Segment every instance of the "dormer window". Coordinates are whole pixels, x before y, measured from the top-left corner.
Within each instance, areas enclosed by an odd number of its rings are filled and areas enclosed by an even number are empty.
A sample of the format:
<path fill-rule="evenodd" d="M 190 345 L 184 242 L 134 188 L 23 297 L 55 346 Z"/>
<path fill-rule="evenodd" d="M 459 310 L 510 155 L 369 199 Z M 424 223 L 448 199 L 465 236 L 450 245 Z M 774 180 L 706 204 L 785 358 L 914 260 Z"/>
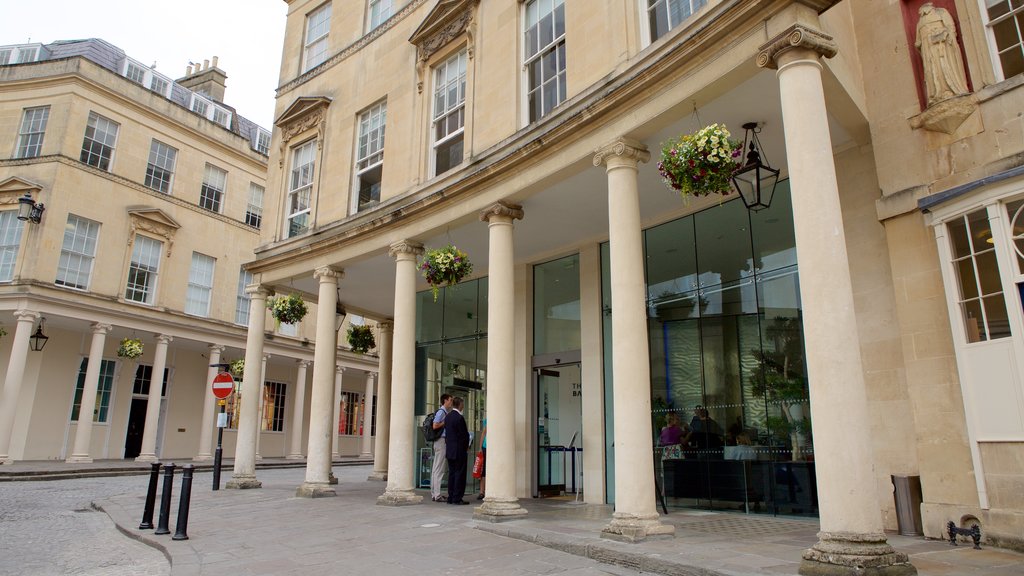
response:
<path fill-rule="evenodd" d="M 145 66 L 139 62 L 126 57 L 120 73 L 128 79 L 148 89 L 161 95 L 166 98 L 170 98 L 170 92 L 171 80 L 168 78 L 156 72 L 151 67 Z"/>

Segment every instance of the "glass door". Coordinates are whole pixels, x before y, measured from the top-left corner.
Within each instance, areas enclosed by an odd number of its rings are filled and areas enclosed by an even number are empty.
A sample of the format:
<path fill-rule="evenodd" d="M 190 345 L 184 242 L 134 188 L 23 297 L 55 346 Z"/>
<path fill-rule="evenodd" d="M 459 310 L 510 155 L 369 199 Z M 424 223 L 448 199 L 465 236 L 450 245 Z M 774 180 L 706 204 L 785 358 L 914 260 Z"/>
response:
<path fill-rule="evenodd" d="M 580 363 L 573 363 L 553 366 L 538 367 L 534 371 L 537 424 L 536 428 L 537 482 L 537 496 L 550 497 L 576 493 L 582 490 L 582 396 Z"/>

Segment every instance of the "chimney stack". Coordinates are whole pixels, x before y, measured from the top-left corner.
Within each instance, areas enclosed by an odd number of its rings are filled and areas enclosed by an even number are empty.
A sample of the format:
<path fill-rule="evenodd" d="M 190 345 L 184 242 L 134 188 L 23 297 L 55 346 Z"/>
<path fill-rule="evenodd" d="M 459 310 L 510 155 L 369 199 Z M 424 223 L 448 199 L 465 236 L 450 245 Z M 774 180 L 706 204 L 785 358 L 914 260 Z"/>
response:
<path fill-rule="evenodd" d="M 180 85 L 192 91 L 204 94 L 218 102 L 223 102 L 226 88 L 226 81 L 227 75 L 217 67 L 219 58 L 215 56 L 211 59 L 214 66 L 210 66 L 210 59 L 204 59 L 202 64 L 196 63 L 189 66 L 186 70 L 186 76 L 175 81 Z"/>

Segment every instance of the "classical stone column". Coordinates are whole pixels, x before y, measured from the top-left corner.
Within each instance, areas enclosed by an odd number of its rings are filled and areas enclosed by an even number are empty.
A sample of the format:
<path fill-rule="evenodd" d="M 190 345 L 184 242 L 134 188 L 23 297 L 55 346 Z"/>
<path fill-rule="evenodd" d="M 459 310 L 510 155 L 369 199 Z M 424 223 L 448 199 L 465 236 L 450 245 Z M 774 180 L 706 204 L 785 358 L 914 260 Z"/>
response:
<path fill-rule="evenodd" d="M 331 424 L 331 456 L 332 462 L 340 458 L 338 425 L 341 412 L 342 384 L 343 376 L 345 368 L 340 365 L 336 365 L 335 370 L 336 371 L 333 396 L 334 400 L 333 411 L 333 418 Z M 338 483 L 338 479 L 334 476 L 332 467 L 329 474 L 329 483 L 333 485 Z"/>
<path fill-rule="evenodd" d="M 650 375 L 644 266 L 639 195 L 637 182 L 638 164 L 649 160 L 650 154 L 643 145 L 631 139 L 619 138 L 598 150 L 593 160 L 595 166 L 605 165 L 608 179 L 610 273 L 611 280 L 613 393 L 615 444 L 615 510 L 612 520 L 602 531 L 602 537 L 635 542 L 653 536 L 674 534 L 674 526 L 661 523 L 656 508 L 650 394 Z"/>
<path fill-rule="evenodd" d="M 297 369 L 295 390 L 293 396 L 293 414 L 291 426 L 291 450 L 286 459 L 300 460 L 304 458 L 302 451 L 302 442 L 304 426 L 304 409 L 307 369 L 310 364 L 310 361 L 299 360 Z"/>
<path fill-rule="evenodd" d="M 140 453 L 136 460 L 138 462 L 153 462 L 157 460 L 157 442 L 164 374 L 169 343 L 174 339 L 170 335 L 160 334 L 156 338 L 156 346 L 148 395 L 146 414 Z"/>
<path fill-rule="evenodd" d="M 763 46 L 757 62 L 760 67 L 777 68 L 789 169 L 796 245 L 800 272 L 800 287 L 813 429 L 821 530 L 818 543 L 805 552 L 799 574 L 833 576 L 870 574 L 878 576 L 917 574 L 905 554 L 895 552 L 886 540 L 877 496 L 870 434 L 850 433 L 863 428 L 870 422 L 838 187 L 821 76 L 820 54 L 831 58 L 836 52 L 836 45 L 828 35 L 797 23 Z M 816 13 L 806 8 L 802 22 L 817 22 Z"/>
<path fill-rule="evenodd" d="M 264 425 L 265 411 L 266 373 L 269 360 L 272 356 L 271 354 L 263 353 L 260 371 L 259 394 L 258 420 L 256 442 L 256 450 L 255 459 L 257 462 L 263 460 L 260 451 L 260 444 Z"/>
<path fill-rule="evenodd" d="M 374 462 L 373 471 L 367 480 L 386 481 L 387 479 L 390 429 L 392 348 L 393 323 L 389 321 L 378 323 L 379 335 L 379 340 L 377 348 L 379 360 L 379 375 L 377 396 L 376 431 L 374 442 Z"/>
<path fill-rule="evenodd" d="M 390 246 L 389 254 L 396 259 L 392 377 L 392 388 L 387 489 L 377 500 L 378 505 L 403 505 L 420 503 L 423 497 L 413 492 L 415 459 L 414 446 L 414 427 L 416 289 L 417 257 L 423 253 L 423 244 L 410 241 L 399 241 Z"/>
<path fill-rule="evenodd" d="M 306 473 L 305 481 L 296 491 L 296 496 L 309 498 L 335 496 L 336 492 L 329 484 L 331 469 L 331 430 L 333 379 L 337 353 L 337 331 L 335 327 L 335 313 L 338 296 L 337 291 L 339 278 L 343 275 L 342 271 L 327 266 L 316 269 L 314 276 L 319 280 L 313 374 Z"/>
<path fill-rule="evenodd" d="M 89 463 L 94 460 L 90 455 L 91 434 L 96 403 L 96 398 L 106 336 L 113 326 L 95 322 L 92 326 L 92 336 L 88 362 L 81 400 L 72 454 L 65 460 L 70 463 Z"/>
<path fill-rule="evenodd" d="M 262 484 L 255 478 L 256 444 L 259 426 L 259 400 L 262 375 L 261 371 L 250 368 L 244 371 L 241 392 L 241 408 L 239 417 L 232 479 L 226 483 L 226 488 L 243 489 L 260 488 Z M 250 285 L 245 289 L 250 298 L 249 322 L 245 355 L 245 366 L 254 367 L 261 361 L 263 355 L 264 335 L 266 320 L 266 300 L 269 294 L 267 289 L 258 285 Z"/>
<path fill-rule="evenodd" d="M 372 437 L 374 381 L 376 376 L 375 372 L 367 372 L 366 377 L 366 387 L 363 399 L 362 426 L 362 444 L 360 456 L 366 458 L 372 457 Z"/>
<path fill-rule="evenodd" d="M 4 464 L 10 464 L 14 461 L 10 456 L 10 443 L 16 418 L 18 399 L 21 389 L 33 326 L 41 315 L 37 312 L 22 309 L 15 312 L 16 322 L 16 327 L 2 394 L 0 398 L 0 461 Z"/>
<path fill-rule="evenodd" d="M 213 380 L 221 369 L 215 366 L 209 366 L 205 386 L 202 423 L 201 424 L 199 446 L 197 456 L 192 460 L 198 462 L 210 461 L 213 459 L 212 450 L 216 410 L 219 400 L 213 395 L 212 384 Z M 226 346 L 211 343 L 208 347 L 209 353 L 209 365 L 220 363 L 222 353 Z"/>
<path fill-rule="evenodd" d="M 513 226 L 514 220 L 524 218 L 521 206 L 498 202 L 482 212 L 479 219 L 488 223 L 489 234 L 488 277 L 488 311 L 487 382 L 487 490 L 483 504 L 475 510 L 474 517 L 494 522 L 524 517 L 528 512 L 520 506 L 516 493 L 515 442 L 515 305 Z"/>

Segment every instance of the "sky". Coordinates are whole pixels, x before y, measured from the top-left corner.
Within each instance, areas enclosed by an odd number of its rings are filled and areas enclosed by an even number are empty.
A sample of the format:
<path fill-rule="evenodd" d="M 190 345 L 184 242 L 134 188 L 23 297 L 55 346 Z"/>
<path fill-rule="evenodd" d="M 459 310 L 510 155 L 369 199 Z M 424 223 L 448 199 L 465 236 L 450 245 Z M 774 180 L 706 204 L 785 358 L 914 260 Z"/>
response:
<path fill-rule="evenodd" d="M 38 0 L 34 2 L 5 2 L 0 21 L 0 45 L 36 42 L 45 44 L 58 40 L 100 38 L 124 50 L 129 57 L 149 65 L 156 61 L 156 70 L 174 79 L 184 77 L 189 62 L 199 63 L 214 56 L 220 57 L 218 67 L 227 74 L 225 103 L 235 108 L 239 114 L 268 129 L 272 129 L 275 91 L 278 83 L 287 4 L 282 0 L 178 0 L 167 2 L 148 0 Z"/>

